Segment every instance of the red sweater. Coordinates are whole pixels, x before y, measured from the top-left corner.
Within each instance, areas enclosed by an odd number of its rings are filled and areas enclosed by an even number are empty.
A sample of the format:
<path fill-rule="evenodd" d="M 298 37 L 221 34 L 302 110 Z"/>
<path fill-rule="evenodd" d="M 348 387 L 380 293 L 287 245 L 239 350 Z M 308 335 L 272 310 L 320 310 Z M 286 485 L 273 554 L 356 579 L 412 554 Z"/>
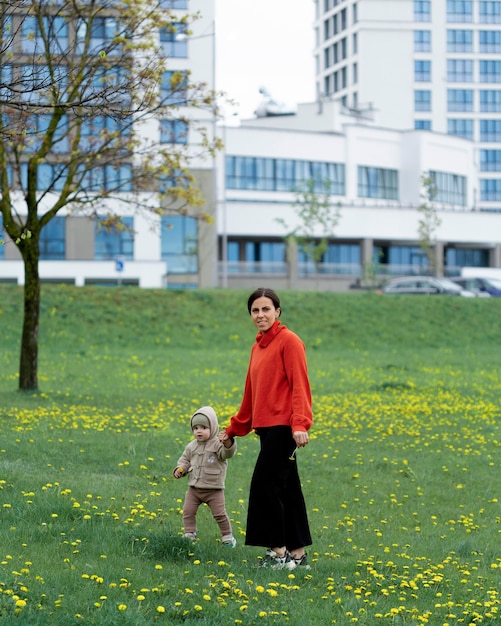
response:
<path fill-rule="evenodd" d="M 305 346 L 299 337 L 278 321 L 265 333 L 257 333 L 256 342 L 252 347 L 249 366 L 246 378 L 243 399 L 238 413 L 231 418 L 230 424 L 226 431 L 230 437 L 247 435 L 252 429 L 280 425 L 289 425 L 294 431 L 308 431 L 312 424 L 312 401 L 307 369 Z"/>

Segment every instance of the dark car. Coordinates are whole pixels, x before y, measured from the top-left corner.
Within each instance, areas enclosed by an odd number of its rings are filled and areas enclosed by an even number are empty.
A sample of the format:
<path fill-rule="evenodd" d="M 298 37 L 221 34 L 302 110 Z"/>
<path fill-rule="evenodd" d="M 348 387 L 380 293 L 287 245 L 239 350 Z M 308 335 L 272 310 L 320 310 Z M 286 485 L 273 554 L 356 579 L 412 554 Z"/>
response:
<path fill-rule="evenodd" d="M 501 280 L 489 278 L 471 277 L 463 277 L 457 278 L 450 279 L 464 289 L 471 291 L 479 295 L 501 297 Z"/>
<path fill-rule="evenodd" d="M 448 295 L 470 297 L 475 297 L 474 293 L 464 289 L 459 285 L 452 281 L 446 278 L 418 276 L 391 279 L 382 289 L 382 293 L 387 294 L 410 294 L 415 295 L 419 294 L 434 295 Z"/>

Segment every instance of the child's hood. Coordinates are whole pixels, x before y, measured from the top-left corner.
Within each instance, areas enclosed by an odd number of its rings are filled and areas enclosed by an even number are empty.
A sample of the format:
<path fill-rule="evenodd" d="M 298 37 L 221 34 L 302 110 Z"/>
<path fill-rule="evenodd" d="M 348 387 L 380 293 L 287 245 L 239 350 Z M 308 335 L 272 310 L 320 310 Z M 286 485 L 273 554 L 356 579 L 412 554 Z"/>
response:
<path fill-rule="evenodd" d="M 217 416 L 215 410 L 210 406 L 204 406 L 199 409 L 193 413 L 190 420 L 190 424 L 191 430 L 193 427 L 193 418 L 197 415 L 203 415 L 209 420 L 210 436 L 211 439 L 218 436 L 219 432 L 219 428 Z"/>

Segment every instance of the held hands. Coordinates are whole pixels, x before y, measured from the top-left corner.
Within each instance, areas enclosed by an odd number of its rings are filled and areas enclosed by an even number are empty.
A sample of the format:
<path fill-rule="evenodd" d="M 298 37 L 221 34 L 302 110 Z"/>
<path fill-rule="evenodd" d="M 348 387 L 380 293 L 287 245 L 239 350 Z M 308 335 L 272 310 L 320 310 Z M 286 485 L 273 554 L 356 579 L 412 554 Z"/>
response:
<path fill-rule="evenodd" d="M 309 440 L 308 433 L 303 431 L 295 431 L 292 435 L 298 449 L 299 448 L 306 446 L 309 442 Z"/>
<path fill-rule="evenodd" d="M 184 477 L 185 472 L 182 468 L 178 467 L 174 470 L 173 475 L 176 478 L 181 478 L 183 475 Z"/>
<path fill-rule="evenodd" d="M 219 440 L 224 443 L 225 441 L 229 440 L 229 437 L 225 430 L 224 430 L 219 433 Z"/>

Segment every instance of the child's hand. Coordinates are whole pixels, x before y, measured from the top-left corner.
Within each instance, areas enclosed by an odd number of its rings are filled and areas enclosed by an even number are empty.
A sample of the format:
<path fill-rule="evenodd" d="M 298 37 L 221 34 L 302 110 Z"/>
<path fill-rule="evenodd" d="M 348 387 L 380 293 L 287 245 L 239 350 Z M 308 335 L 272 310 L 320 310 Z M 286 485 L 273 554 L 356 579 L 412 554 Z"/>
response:
<path fill-rule="evenodd" d="M 181 478 L 185 473 L 185 471 L 180 467 L 179 467 L 174 470 L 173 474 L 176 479 L 179 478 Z"/>

